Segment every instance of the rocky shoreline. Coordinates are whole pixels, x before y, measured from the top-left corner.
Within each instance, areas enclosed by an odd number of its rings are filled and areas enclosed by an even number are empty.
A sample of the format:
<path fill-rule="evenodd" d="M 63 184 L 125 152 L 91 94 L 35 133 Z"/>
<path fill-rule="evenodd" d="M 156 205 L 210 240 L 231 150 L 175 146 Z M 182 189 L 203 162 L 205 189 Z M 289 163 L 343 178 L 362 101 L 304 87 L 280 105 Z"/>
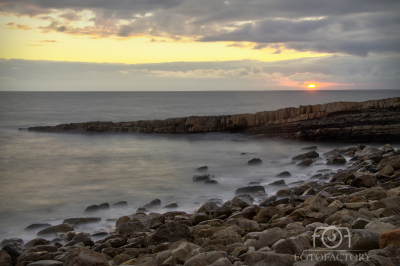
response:
<path fill-rule="evenodd" d="M 217 132 L 240 132 L 248 134 L 259 134 L 271 137 L 323 141 L 372 142 L 400 142 L 400 97 L 386 99 L 361 102 L 339 102 L 286 108 L 275 111 L 266 111 L 253 114 L 248 114 L 213 116 L 195 116 L 162 120 L 157 120 L 126 122 L 93 122 L 62 124 L 55 126 L 39 126 L 26 128 L 30 131 L 45 132 L 68 132 L 89 133 L 114 132 L 137 133 L 194 133 Z"/>
<path fill-rule="evenodd" d="M 62 224 L 32 224 L 26 229 L 37 234 L 36 238 L 25 243 L 21 238 L 4 239 L 1 243 L 0 266 L 39 266 L 62 265 L 112 266 L 117 265 L 164 266 L 174 265 L 197 266 L 259 266 L 263 265 L 296 266 L 350 265 L 355 266 L 400 265 L 400 152 L 387 144 L 379 149 L 359 144 L 345 149 L 334 149 L 322 155 L 317 152 L 317 147 L 308 147 L 309 151 L 291 158 L 300 167 L 307 167 L 317 159 L 326 159 L 326 165 L 341 165 L 343 169 L 322 171 L 312 176 L 309 181 L 287 186 L 283 180 L 292 174 L 284 171 L 278 175 L 282 180 L 270 184 L 282 188 L 273 195 L 266 195 L 264 187 L 258 184 L 250 184 L 246 187 L 238 188 L 233 199 L 222 203 L 216 199 L 207 202 L 192 213 L 178 212 L 176 203 L 166 205 L 163 213 L 152 212 L 161 208 L 161 201 L 156 199 L 138 209 L 136 213 L 128 213 L 115 220 L 115 227 L 90 233 L 80 231 L 83 225 L 100 223 L 101 217 L 82 217 L 66 219 Z M 85 215 L 94 215 L 110 208 L 109 204 L 91 205 L 85 211 Z M 193 178 L 194 182 L 210 182 L 210 176 L 205 173 Z M 263 161 L 255 157 L 247 163 L 254 168 Z M 120 202 L 110 207 L 123 209 L 128 202 Z M 200 167 L 197 171 L 207 171 L 207 167 Z M 352 157 L 348 161 L 343 155 Z"/>

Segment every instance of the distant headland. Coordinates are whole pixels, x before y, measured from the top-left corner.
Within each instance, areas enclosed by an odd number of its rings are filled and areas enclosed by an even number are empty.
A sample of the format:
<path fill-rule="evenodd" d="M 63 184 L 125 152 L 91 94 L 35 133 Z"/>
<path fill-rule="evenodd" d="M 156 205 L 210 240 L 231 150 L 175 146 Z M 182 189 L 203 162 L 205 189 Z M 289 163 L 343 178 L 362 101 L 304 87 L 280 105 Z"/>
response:
<path fill-rule="evenodd" d="M 246 114 L 211 116 L 194 116 L 161 120 L 152 120 L 128 122 L 93 122 L 62 124 L 55 126 L 43 126 L 29 127 L 28 131 L 49 132 L 63 132 L 92 133 L 113 132 L 142 133 L 195 133 L 218 132 L 239 132 L 249 134 L 258 134 L 270 137 L 274 137 L 305 140 L 328 141 L 373 142 L 400 142 L 400 97 L 386 99 L 357 102 L 338 102 L 285 108 L 274 111 L 265 111 L 252 114 Z"/>

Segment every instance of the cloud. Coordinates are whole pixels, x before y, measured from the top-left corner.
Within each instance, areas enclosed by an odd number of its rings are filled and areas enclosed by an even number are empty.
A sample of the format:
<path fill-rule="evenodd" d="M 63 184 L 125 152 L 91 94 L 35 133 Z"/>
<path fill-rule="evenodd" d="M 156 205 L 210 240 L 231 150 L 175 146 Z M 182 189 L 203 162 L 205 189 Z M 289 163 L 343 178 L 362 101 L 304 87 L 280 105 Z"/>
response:
<path fill-rule="evenodd" d="M 27 30 L 31 30 L 32 28 L 26 25 L 19 24 L 13 23 L 15 22 L 9 22 L 11 23 L 7 23 L 6 25 L 8 28 L 9 29 L 16 29 Z"/>
<path fill-rule="evenodd" d="M 0 13 L 8 15 L 28 16 L 51 20 L 51 25 L 42 28 L 46 31 L 55 31 L 71 34 L 104 37 L 118 36 L 122 38 L 145 35 L 179 40 L 183 38 L 191 38 L 205 42 L 230 41 L 229 46 L 244 47 L 243 42 L 254 43 L 253 49 L 261 49 L 278 44 L 283 48 L 324 53 L 342 53 L 366 57 L 369 53 L 400 52 L 400 21 L 398 17 L 400 10 L 400 2 L 396 0 L 370 0 L 356 1 L 340 0 L 330 1 L 308 0 L 267 0 L 263 1 L 253 0 L 233 0 L 229 1 L 215 0 L 137 0 L 133 1 L 119 0 L 108 1 L 104 0 L 65 0 L 61 1 L 45 0 L 0 0 Z M 77 26 L 75 22 L 92 23 L 86 26 Z M 89 12 L 93 15 L 89 20 L 82 12 Z"/>
<path fill-rule="evenodd" d="M 8 60 L 0 59 L 0 73 L 5 77 L 19 81 L 12 86 L 4 85 L 1 89 L 27 90 L 26 88 L 34 90 L 158 90 L 246 90 L 250 88 L 279 89 L 302 88 L 310 82 L 315 82 L 318 86 L 333 89 L 338 87 L 372 89 L 397 89 L 400 82 L 399 54 L 393 53 L 389 54 L 372 54 L 367 57 L 336 55 L 317 58 L 306 58 L 268 62 L 248 60 L 212 62 L 188 62 L 145 64 L 113 64 L 17 60 Z"/>

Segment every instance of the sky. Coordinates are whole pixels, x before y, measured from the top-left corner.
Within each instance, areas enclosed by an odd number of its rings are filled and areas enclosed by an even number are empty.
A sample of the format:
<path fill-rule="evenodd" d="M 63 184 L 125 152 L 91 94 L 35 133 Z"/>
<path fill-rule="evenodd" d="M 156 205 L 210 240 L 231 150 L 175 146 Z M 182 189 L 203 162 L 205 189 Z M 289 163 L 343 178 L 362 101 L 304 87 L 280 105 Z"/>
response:
<path fill-rule="evenodd" d="M 400 0 L 394 0 L 163 0 L 0 0 L 0 91 L 44 90 L 67 91 L 106 91 L 231 90 L 366 89 L 400 89 Z M 316 88 L 308 88 L 312 83 Z"/>

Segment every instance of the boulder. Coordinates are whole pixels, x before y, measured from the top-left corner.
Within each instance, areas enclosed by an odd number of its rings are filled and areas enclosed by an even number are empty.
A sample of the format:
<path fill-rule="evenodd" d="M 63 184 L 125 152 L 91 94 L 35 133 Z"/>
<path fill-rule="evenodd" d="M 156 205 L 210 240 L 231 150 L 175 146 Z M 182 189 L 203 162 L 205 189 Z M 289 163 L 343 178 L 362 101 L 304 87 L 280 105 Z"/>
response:
<path fill-rule="evenodd" d="M 191 220 L 193 226 L 194 226 L 204 221 L 208 220 L 208 215 L 206 213 L 200 212 L 198 213 L 194 213 L 194 214 L 190 216 L 190 220 Z"/>
<path fill-rule="evenodd" d="M 400 186 L 398 187 L 396 187 L 391 189 L 387 191 L 386 192 L 386 197 L 389 197 L 387 198 L 393 197 L 400 196 Z"/>
<path fill-rule="evenodd" d="M 178 206 L 177 202 L 173 201 L 175 202 L 171 202 L 165 205 L 163 208 L 177 208 Z"/>
<path fill-rule="evenodd" d="M 278 241 L 278 240 L 287 238 L 287 232 L 279 227 L 274 227 L 276 228 L 269 229 L 258 234 L 255 240 L 252 244 L 256 250 L 260 249 L 267 246 L 270 247 Z"/>
<path fill-rule="evenodd" d="M 249 199 L 245 197 L 235 197 L 232 201 L 231 206 L 229 207 L 234 208 L 238 207 L 242 209 L 243 209 L 247 207 L 252 205 L 253 202 Z"/>
<path fill-rule="evenodd" d="M 11 238 L 9 239 L 5 239 L 0 242 L 0 248 L 6 245 L 6 244 L 13 243 L 17 243 L 22 246 L 24 245 L 24 241 L 22 239 L 18 238 Z"/>
<path fill-rule="evenodd" d="M 199 167 L 195 170 L 197 171 L 201 171 L 199 172 L 203 171 L 207 171 L 208 170 L 208 166 L 201 166 L 203 167 Z"/>
<path fill-rule="evenodd" d="M 257 158 L 254 158 L 248 161 L 248 165 L 259 165 L 263 163 L 261 159 Z"/>
<path fill-rule="evenodd" d="M 149 209 L 156 208 L 161 206 L 161 200 L 159 199 L 155 199 L 151 201 L 143 206 L 142 208 Z"/>
<path fill-rule="evenodd" d="M 108 210 L 110 209 L 110 205 L 107 203 L 103 203 L 98 205 L 93 205 L 89 206 L 85 209 L 84 213 L 89 213 L 101 211 Z"/>
<path fill-rule="evenodd" d="M 398 247 L 400 247 L 400 228 L 399 228 L 384 232 L 379 235 L 379 247 L 382 249 L 387 247 L 391 245 L 395 245 Z"/>
<path fill-rule="evenodd" d="M 165 216 L 158 213 L 150 213 L 147 215 L 145 215 L 137 218 L 133 217 L 131 221 L 138 221 L 143 224 L 144 228 L 147 232 L 148 229 L 154 229 L 164 224 L 166 219 Z"/>
<path fill-rule="evenodd" d="M 93 251 L 85 247 L 78 247 L 67 254 L 64 259 L 64 266 L 109 266 L 109 264 L 106 258 L 103 254 Z"/>
<path fill-rule="evenodd" d="M 298 236 L 289 238 L 276 244 L 274 247 L 274 251 L 277 253 L 284 254 L 288 254 L 295 255 L 295 254 L 299 255 L 304 250 L 309 249 L 311 248 L 310 241 L 310 237 L 307 235 L 300 235 Z"/>
<path fill-rule="evenodd" d="M 358 211 L 346 209 L 341 209 L 343 210 L 338 211 L 330 216 L 324 220 L 324 223 L 326 223 L 330 225 L 335 224 L 345 224 L 343 223 L 351 224 L 358 218 L 368 218 L 359 213 Z"/>
<path fill-rule="evenodd" d="M 206 174 L 202 175 L 194 175 L 192 179 L 194 183 L 195 182 L 202 182 L 211 180 L 211 176 L 212 177 L 210 174 Z"/>
<path fill-rule="evenodd" d="M 264 192 L 265 194 L 265 188 L 262 186 L 246 186 L 248 187 L 244 187 L 236 189 L 235 194 L 235 195 L 242 194 L 253 194 L 259 192 Z"/>
<path fill-rule="evenodd" d="M 219 184 L 218 181 L 214 180 L 208 180 L 203 183 L 205 184 Z"/>
<path fill-rule="evenodd" d="M 338 165 L 345 164 L 347 162 L 345 158 L 341 155 L 339 154 L 328 158 L 326 164 L 329 165 Z"/>
<path fill-rule="evenodd" d="M 311 158 L 315 158 L 319 157 L 319 154 L 314 150 L 312 150 L 312 151 L 298 155 L 292 158 L 292 160 L 303 160 Z"/>
<path fill-rule="evenodd" d="M 366 225 L 364 229 L 371 232 L 380 234 L 384 232 L 389 231 L 396 228 L 396 226 L 389 223 L 385 223 L 378 220 L 373 220 Z"/>
<path fill-rule="evenodd" d="M 379 234 L 371 232 L 361 229 L 352 229 L 350 233 L 350 239 L 347 235 L 349 234 L 344 231 L 342 240 L 339 246 L 334 249 L 341 250 L 348 250 L 352 253 L 363 253 L 370 250 L 375 249 L 379 249 Z M 350 248 L 349 245 L 349 240 L 350 242 Z"/>
<path fill-rule="evenodd" d="M 299 166 L 307 166 L 311 165 L 314 161 L 311 159 L 306 159 L 302 161 L 298 164 L 296 165 Z"/>
<path fill-rule="evenodd" d="M 373 210 L 376 210 L 382 208 L 388 208 L 393 209 L 397 211 L 400 211 L 400 196 L 396 196 L 396 197 L 385 198 L 381 199 L 374 205 Z"/>
<path fill-rule="evenodd" d="M 85 217 L 83 218 L 73 218 L 65 219 L 63 222 L 63 224 L 69 224 L 73 226 L 76 226 L 84 224 L 100 222 L 101 220 L 101 218 L 89 217 Z"/>
<path fill-rule="evenodd" d="M 175 264 L 184 264 L 187 259 L 188 255 L 194 251 L 194 250 L 202 248 L 200 246 L 187 242 L 183 242 L 176 248 L 171 251 Z"/>
<path fill-rule="evenodd" d="M 184 266 L 206 266 L 211 264 L 222 258 L 227 258 L 228 256 L 226 252 L 220 251 L 211 251 L 213 252 L 209 252 L 201 253 L 192 257 L 188 260 L 185 262 Z"/>
<path fill-rule="evenodd" d="M 139 232 L 143 232 L 145 231 L 145 227 L 142 223 L 138 221 L 133 221 L 135 222 L 126 222 L 121 224 L 117 226 L 115 233 L 118 234 L 123 234 L 129 236 L 130 236 L 134 233 Z"/>
<path fill-rule="evenodd" d="M 28 249 L 35 246 L 42 245 L 46 245 L 50 244 L 50 241 L 47 240 L 43 238 L 36 238 L 34 239 L 33 239 L 26 243 L 23 247 L 26 249 Z"/>
<path fill-rule="evenodd" d="M 194 212 L 196 213 L 202 213 L 211 214 L 212 211 L 218 207 L 214 202 L 207 202 L 205 203 L 199 208 Z"/>
<path fill-rule="evenodd" d="M 232 265 L 231 261 L 227 258 L 221 258 L 219 259 L 213 263 L 209 265 L 212 266 L 232 266 Z"/>
<path fill-rule="evenodd" d="M 371 188 L 357 192 L 350 194 L 349 196 L 350 200 L 352 198 L 358 197 L 362 198 L 363 197 L 367 200 L 379 200 L 386 197 L 386 190 L 381 187 L 373 187 Z"/>
<path fill-rule="evenodd" d="M 347 170 L 342 170 L 340 171 L 339 171 L 335 174 L 332 177 L 330 181 L 332 183 L 338 182 L 342 182 L 346 184 L 348 180 L 351 180 L 355 178 L 354 174 L 351 171 Z"/>
<path fill-rule="evenodd" d="M 84 233 L 77 233 L 72 239 L 75 243 L 79 243 L 81 242 L 86 246 L 94 246 L 95 243 L 93 241 L 88 234 Z"/>
<path fill-rule="evenodd" d="M 375 177 L 369 174 L 364 174 L 362 175 L 357 177 L 349 184 L 352 186 L 360 188 L 361 187 L 365 187 L 370 188 L 374 186 L 375 186 L 376 182 Z"/>
<path fill-rule="evenodd" d="M 52 226 L 44 229 L 38 232 L 37 235 L 39 237 L 57 237 L 58 235 L 58 233 L 65 233 L 70 231 L 74 231 L 74 228 L 69 224 L 63 223 L 63 224 Z"/>
<path fill-rule="evenodd" d="M 29 231 L 40 230 L 50 227 L 51 227 L 51 224 L 45 223 L 34 223 L 36 224 L 32 224 L 25 228 L 25 230 Z"/>
<path fill-rule="evenodd" d="M 178 241 L 184 239 L 190 241 L 192 241 L 192 236 L 191 236 L 189 227 L 186 225 L 173 222 L 171 223 L 167 223 L 157 228 L 158 229 L 147 237 L 147 243 L 149 244 L 156 245 L 167 242 L 173 242 Z"/>
<path fill-rule="evenodd" d="M 127 201 L 121 201 L 113 204 L 112 205 L 111 207 L 114 208 L 123 208 L 128 207 L 128 205 Z"/>
<path fill-rule="evenodd" d="M 320 195 L 316 195 L 307 199 L 303 202 L 302 207 L 308 209 L 312 211 L 318 211 L 324 208 L 324 207 L 328 206 L 329 203 L 322 197 Z"/>
<path fill-rule="evenodd" d="M 6 251 L 2 250 L 0 250 L 0 266 L 12 266 L 12 261 L 11 257 Z"/>
<path fill-rule="evenodd" d="M 377 155 L 381 155 L 382 153 L 382 151 L 376 148 L 370 147 L 366 147 L 364 149 L 360 150 L 359 150 L 355 153 L 355 157 L 356 156 L 360 158 L 363 158 L 369 156 Z"/>
<path fill-rule="evenodd" d="M 352 229 L 364 229 L 365 227 L 371 220 L 363 218 L 357 218 L 352 224 Z"/>
<path fill-rule="evenodd" d="M 274 181 L 273 183 L 268 184 L 268 186 L 286 186 L 286 184 L 284 180 L 276 180 L 278 181 Z"/>
<path fill-rule="evenodd" d="M 286 171 L 282 172 L 275 176 L 278 177 L 287 177 L 291 176 L 290 172 Z"/>
<path fill-rule="evenodd" d="M 385 166 L 375 174 L 378 176 L 382 176 L 380 175 L 387 176 L 391 176 L 395 171 L 393 167 L 389 165 L 387 165 Z"/>
<path fill-rule="evenodd" d="M 9 243 L 5 245 L 2 247 L 2 251 L 4 251 L 10 256 L 12 261 L 13 261 L 23 253 L 23 250 L 20 244 L 15 242 L 11 243 Z"/>
<path fill-rule="evenodd" d="M 380 171 L 385 167 L 389 165 L 390 166 L 396 171 L 396 170 L 400 170 L 400 155 L 396 155 L 398 156 L 395 156 L 387 158 L 381 160 L 378 167 L 378 171 Z"/>
<path fill-rule="evenodd" d="M 241 235 L 242 229 L 235 225 L 233 225 L 221 230 L 212 235 L 212 244 L 215 245 L 220 245 L 227 246 L 236 243 L 242 243 L 243 241 L 241 237 Z"/>
<path fill-rule="evenodd" d="M 253 219 L 259 223 L 268 223 L 271 219 L 273 217 L 276 215 L 278 215 L 274 218 L 279 218 L 284 216 L 285 215 L 284 211 L 280 210 L 279 208 L 275 207 L 268 206 L 267 208 L 261 210 Z"/>

